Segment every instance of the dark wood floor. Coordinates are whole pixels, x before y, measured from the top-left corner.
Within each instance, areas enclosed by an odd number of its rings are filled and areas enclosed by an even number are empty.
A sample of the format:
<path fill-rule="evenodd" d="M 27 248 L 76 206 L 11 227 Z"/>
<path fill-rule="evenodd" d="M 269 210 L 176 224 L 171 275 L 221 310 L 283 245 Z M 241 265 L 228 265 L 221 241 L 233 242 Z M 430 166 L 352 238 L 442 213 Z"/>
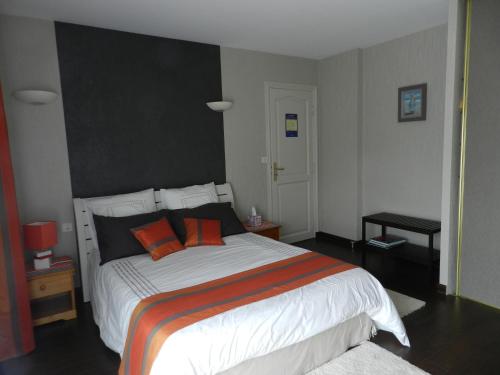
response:
<path fill-rule="evenodd" d="M 425 270 L 402 262 L 398 263 L 389 259 L 382 260 L 378 255 L 368 256 L 368 267 L 382 282 L 386 287 L 424 300 L 428 303 L 424 308 L 408 316 L 403 319 L 412 344 L 411 348 L 402 347 L 391 334 L 381 332 L 372 340 L 377 344 L 395 353 L 432 374 L 500 374 L 499 366 L 500 354 L 500 311 L 469 301 L 445 296 L 429 290 L 425 283 L 426 277 Z M 0 374 L 11 375 L 31 374 L 44 375 L 85 375 L 116 374 L 119 363 L 119 356 L 105 347 L 99 337 L 99 332 L 93 321 L 89 304 L 78 305 L 79 316 L 77 320 L 53 323 L 35 329 L 37 349 L 29 355 L 8 361 L 0 364 Z M 360 264 L 360 253 L 327 240 L 307 240 L 296 245 L 318 251 L 356 264 Z"/>
<path fill-rule="evenodd" d="M 378 278 L 385 287 L 426 301 L 426 307 L 403 318 L 411 343 L 411 348 L 402 347 L 392 334 L 380 331 L 372 341 L 398 355 L 426 371 L 432 374 L 500 374 L 500 310 L 495 309 L 478 303 L 441 294 L 428 287 L 425 268 L 405 262 L 382 257 L 378 254 L 367 255 L 367 269 Z M 296 245 L 321 252 L 359 265 L 361 261 L 361 254 L 326 240 L 307 240 Z"/>

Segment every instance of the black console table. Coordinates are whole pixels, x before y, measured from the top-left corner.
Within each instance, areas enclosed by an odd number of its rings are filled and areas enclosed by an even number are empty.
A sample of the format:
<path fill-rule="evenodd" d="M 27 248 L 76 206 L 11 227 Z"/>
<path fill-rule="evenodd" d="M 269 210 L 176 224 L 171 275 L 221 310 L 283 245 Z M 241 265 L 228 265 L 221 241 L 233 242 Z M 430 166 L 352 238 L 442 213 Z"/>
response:
<path fill-rule="evenodd" d="M 429 280 L 430 284 L 433 285 L 433 275 L 434 263 L 439 261 L 439 251 L 434 249 L 434 234 L 441 232 L 441 223 L 437 221 L 383 212 L 362 217 L 362 238 L 363 242 L 362 253 L 362 266 L 366 269 L 366 251 L 376 251 L 386 253 L 407 260 L 428 266 Z M 420 246 L 408 243 L 389 249 L 383 249 L 368 245 L 366 239 L 366 223 L 377 224 L 381 226 L 381 235 L 386 236 L 386 227 L 390 227 L 423 234 L 428 236 L 428 247 Z"/>

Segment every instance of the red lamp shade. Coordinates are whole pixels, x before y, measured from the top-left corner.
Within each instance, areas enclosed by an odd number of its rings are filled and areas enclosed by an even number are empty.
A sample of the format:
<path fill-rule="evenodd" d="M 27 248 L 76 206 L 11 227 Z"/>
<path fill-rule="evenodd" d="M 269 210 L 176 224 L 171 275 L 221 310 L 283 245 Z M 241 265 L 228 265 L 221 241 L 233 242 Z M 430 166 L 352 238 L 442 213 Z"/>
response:
<path fill-rule="evenodd" d="M 45 250 L 51 248 L 57 244 L 57 227 L 55 221 L 48 221 L 46 222 L 36 222 L 23 225 L 24 239 L 26 248 L 36 251 Z"/>

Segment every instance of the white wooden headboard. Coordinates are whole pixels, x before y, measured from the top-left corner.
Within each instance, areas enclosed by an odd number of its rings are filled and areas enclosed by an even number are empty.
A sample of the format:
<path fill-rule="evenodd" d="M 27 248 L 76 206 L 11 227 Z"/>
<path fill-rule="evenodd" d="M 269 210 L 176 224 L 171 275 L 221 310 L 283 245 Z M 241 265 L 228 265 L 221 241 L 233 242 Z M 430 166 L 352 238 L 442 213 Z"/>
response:
<path fill-rule="evenodd" d="M 88 302 L 90 300 L 89 267 L 89 257 L 97 250 L 92 239 L 92 233 L 88 222 L 86 199 L 75 198 L 73 201 L 75 213 L 79 257 L 81 281 L 84 302 Z M 230 202 L 234 207 L 234 198 L 231 186 L 229 183 L 219 185 L 215 185 L 220 202 Z M 160 202 L 160 192 L 158 189 L 155 193 L 156 204 Z"/>

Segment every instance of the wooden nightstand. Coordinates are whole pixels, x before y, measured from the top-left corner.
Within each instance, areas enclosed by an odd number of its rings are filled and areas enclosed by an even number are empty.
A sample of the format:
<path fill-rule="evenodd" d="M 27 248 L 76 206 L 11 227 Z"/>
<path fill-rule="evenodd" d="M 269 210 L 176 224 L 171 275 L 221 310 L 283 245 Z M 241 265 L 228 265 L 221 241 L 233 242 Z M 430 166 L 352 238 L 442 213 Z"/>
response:
<path fill-rule="evenodd" d="M 251 227 L 248 223 L 244 223 L 244 225 L 247 230 L 247 231 L 251 232 L 279 241 L 280 235 L 280 231 L 281 225 L 277 224 L 268 221 L 264 221 L 263 220 L 262 225 L 256 227 L 252 226 Z"/>
<path fill-rule="evenodd" d="M 69 257 L 54 258 L 54 263 L 51 268 L 44 270 L 34 270 L 32 266 L 27 265 L 27 274 L 31 305 L 33 324 L 35 326 L 41 325 L 59 320 L 69 320 L 77 317 L 73 279 L 74 272 L 75 272 L 73 264 Z"/>

